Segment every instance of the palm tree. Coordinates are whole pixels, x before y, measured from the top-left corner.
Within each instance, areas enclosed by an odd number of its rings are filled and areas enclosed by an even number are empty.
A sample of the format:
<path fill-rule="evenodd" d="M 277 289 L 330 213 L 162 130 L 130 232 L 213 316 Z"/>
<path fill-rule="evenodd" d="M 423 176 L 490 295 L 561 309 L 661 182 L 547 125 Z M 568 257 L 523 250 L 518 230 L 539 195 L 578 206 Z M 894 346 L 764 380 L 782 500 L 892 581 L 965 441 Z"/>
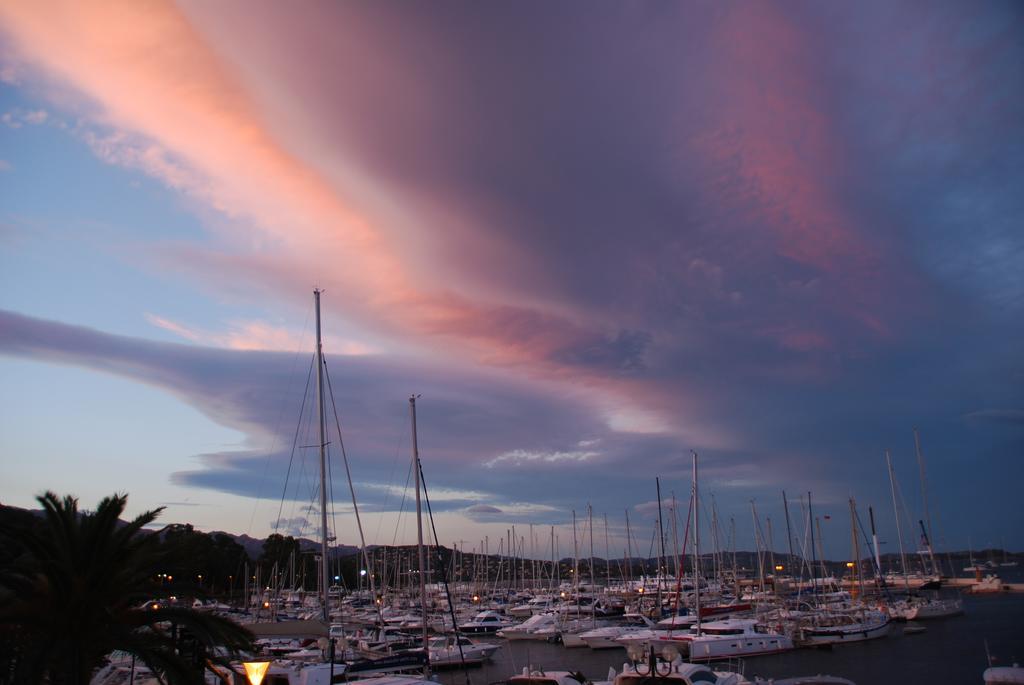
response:
<path fill-rule="evenodd" d="M 149 601 L 172 594 L 156 580 L 170 553 L 161 544 L 159 533 L 142 531 L 159 516 L 161 509 L 146 512 L 126 524 L 119 523 L 128 495 L 114 495 L 103 499 L 93 513 L 79 513 L 77 498 L 48 493 L 38 498 L 45 516 L 36 526 L 26 528 L 0 525 L 0 532 L 21 554 L 0 569 L 0 644 L 0 681 L 85 685 L 108 654 L 116 650 L 132 653 L 168 683 L 195 683 L 197 670 L 176 651 L 175 636 L 182 628 L 207 647 L 224 646 L 232 653 L 251 647 L 252 634 L 226 618 Z"/>

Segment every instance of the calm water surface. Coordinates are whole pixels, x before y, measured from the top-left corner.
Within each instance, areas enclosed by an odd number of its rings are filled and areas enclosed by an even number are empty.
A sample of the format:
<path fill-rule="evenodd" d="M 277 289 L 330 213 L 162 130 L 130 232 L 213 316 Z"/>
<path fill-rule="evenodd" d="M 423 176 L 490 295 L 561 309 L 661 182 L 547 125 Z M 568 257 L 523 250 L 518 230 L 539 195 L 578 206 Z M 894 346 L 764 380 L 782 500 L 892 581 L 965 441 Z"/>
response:
<path fill-rule="evenodd" d="M 928 628 L 923 634 L 904 636 L 898 622 L 888 637 L 863 643 L 838 646 L 831 650 L 802 649 L 779 655 L 745 659 L 744 669 L 747 676 L 782 677 L 823 673 L 848 678 L 860 685 L 874 685 L 894 683 L 983 683 L 981 675 L 987 665 L 985 643 L 1000 665 L 1009 665 L 1015 661 L 1024 664 L 1024 594 L 964 597 L 965 615 L 919 622 Z M 507 642 L 495 655 L 491 664 L 469 669 L 471 685 L 481 685 L 505 679 L 530 665 L 551 670 L 579 670 L 591 679 L 604 680 L 610 666 L 620 671 L 626 658 L 625 650 L 566 649 L 560 645 L 528 641 Z M 437 675 L 444 685 L 466 685 L 466 676 L 460 671 L 442 671 Z"/>

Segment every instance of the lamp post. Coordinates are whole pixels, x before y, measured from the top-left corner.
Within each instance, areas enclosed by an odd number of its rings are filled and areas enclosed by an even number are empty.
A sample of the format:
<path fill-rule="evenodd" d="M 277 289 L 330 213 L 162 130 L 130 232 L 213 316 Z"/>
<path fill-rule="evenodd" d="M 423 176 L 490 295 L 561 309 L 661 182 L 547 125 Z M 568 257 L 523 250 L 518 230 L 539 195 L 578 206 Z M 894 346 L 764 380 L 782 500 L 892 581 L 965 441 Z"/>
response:
<path fill-rule="evenodd" d="M 247 679 L 250 685 L 260 685 L 263 680 L 270 665 L 270 661 L 257 661 L 253 662 L 244 662 L 243 664 L 246 674 Z"/>

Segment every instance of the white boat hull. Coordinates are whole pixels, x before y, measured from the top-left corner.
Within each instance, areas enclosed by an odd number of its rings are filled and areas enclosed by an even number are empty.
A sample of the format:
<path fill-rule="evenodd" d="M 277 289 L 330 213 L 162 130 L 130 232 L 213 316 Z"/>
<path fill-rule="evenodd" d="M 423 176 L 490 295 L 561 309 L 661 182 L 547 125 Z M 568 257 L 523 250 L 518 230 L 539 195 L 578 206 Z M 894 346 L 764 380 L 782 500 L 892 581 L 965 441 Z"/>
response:
<path fill-rule="evenodd" d="M 963 613 L 963 608 L 962 601 L 958 600 L 940 600 L 911 606 L 904 611 L 902 615 L 906 620 L 918 620 L 940 618 L 958 615 Z"/>
<path fill-rule="evenodd" d="M 614 634 L 581 637 L 587 646 L 593 649 L 606 649 L 623 647 L 623 645 L 616 641 L 621 635 L 619 632 Z"/>
<path fill-rule="evenodd" d="M 709 640 L 707 636 L 694 638 L 687 643 L 689 651 L 689 660 L 695 662 L 737 657 L 747 657 L 774 654 L 792 650 L 794 646 L 792 639 L 783 635 L 758 634 L 756 635 L 716 636 Z"/>
<path fill-rule="evenodd" d="M 807 628 L 802 630 L 802 644 L 806 646 L 819 646 L 858 642 L 885 637 L 891 631 L 891 622 L 887 620 L 885 622 L 858 626 L 854 625 L 847 625 L 831 627 Z"/>
<path fill-rule="evenodd" d="M 579 633 L 562 633 L 561 638 L 563 646 L 567 648 L 580 648 L 588 646 L 586 642 L 581 637 Z"/>

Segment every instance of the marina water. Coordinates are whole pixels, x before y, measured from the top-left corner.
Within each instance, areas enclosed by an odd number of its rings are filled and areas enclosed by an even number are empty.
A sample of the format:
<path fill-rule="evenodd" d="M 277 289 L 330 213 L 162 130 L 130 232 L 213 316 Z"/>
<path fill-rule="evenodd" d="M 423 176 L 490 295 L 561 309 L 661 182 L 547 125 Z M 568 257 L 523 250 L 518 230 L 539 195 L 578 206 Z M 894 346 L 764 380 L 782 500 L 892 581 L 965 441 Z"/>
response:
<path fill-rule="evenodd" d="M 982 683 L 981 674 L 987 666 L 986 646 L 996 665 L 1010 665 L 1015 661 L 1024 664 L 1024 594 L 1002 594 L 991 596 L 964 596 L 965 615 L 920 622 L 927 630 L 917 635 L 903 635 L 903 624 L 897 623 L 887 638 L 837 646 L 831 649 L 799 649 L 782 654 L 746 659 L 741 667 L 747 676 L 782 677 L 823 673 L 848 678 L 861 685 L 920 683 Z M 604 680 L 610 667 L 619 671 L 627 657 L 624 649 L 594 650 L 587 648 L 567 649 L 560 645 L 533 641 L 507 642 L 493 657 L 493 662 L 468 670 L 471 685 L 484 685 L 503 680 L 529 666 L 542 669 L 580 671 L 591 680 Z M 435 678 L 446 685 L 466 685 L 466 675 L 457 669 L 435 673 Z M 1017 580 L 1018 573 L 1003 573 L 1007 580 Z"/>

